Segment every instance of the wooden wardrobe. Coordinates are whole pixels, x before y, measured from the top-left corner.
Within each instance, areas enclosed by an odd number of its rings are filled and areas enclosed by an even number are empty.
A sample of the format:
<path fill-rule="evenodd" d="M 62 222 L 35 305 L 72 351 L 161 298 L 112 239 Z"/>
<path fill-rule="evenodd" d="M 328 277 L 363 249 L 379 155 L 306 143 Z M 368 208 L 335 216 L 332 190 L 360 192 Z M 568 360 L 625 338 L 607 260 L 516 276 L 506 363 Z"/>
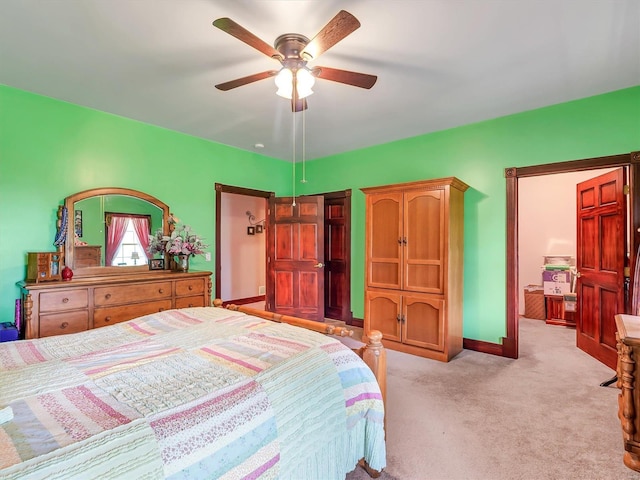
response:
<path fill-rule="evenodd" d="M 469 186 L 454 177 L 374 187 L 363 188 L 366 198 L 366 284 L 364 329 L 366 334 L 372 330 L 383 332 L 383 343 L 387 348 L 447 362 L 462 350 L 463 284 L 463 231 L 464 193 Z"/>

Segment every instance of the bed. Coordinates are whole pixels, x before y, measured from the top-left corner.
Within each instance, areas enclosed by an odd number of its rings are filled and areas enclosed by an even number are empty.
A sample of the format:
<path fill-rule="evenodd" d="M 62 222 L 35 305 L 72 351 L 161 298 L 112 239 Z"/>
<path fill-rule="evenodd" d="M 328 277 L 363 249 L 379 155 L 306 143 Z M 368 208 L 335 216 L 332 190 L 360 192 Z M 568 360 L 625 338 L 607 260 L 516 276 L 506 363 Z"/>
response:
<path fill-rule="evenodd" d="M 360 463 L 373 477 L 385 467 L 384 401 L 384 355 L 377 334 L 371 334 L 371 343 L 354 353 L 334 336 L 350 334 L 346 329 L 239 307 L 221 308 L 217 306 L 164 311 L 114 325 L 74 334 L 0 343 L 0 479 L 55 478 L 216 478 L 223 479 L 260 478 L 323 479 L 342 478 Z M 327 336 L 300 326 L 331 334 Z"/>

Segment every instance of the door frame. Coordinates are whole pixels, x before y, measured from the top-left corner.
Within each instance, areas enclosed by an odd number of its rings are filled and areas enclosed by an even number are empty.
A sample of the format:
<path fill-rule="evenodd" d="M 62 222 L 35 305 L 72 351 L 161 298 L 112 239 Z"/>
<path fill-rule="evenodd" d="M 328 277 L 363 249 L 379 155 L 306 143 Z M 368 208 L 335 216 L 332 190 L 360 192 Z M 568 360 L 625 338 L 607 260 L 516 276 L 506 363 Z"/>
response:
<path fill-rule="evenodd" d="M 221 298 L 221 251 L 220 247 L 221 243 L 221 207 L 222 193 L 230 193 L 248 196 L 265 198 L 263 199 L 267 200 L 276 194 L 274 192 L 257 190 L 246 188 L 215 183 L 215 190 L 216 194 L 215 201 L 215 298 Z"/>
<path fill-rule="evenodd" d="M 221 252 L 220 248 L 221 240 L 221 207 L 222 193 L 230 193 L 263 198 L 268 201 L 269 197 L 275 197 L 275 192 L 258 190 L 242 187 L 228 185 L 219 183 L 215 183 L 215 275 L 215 298 L 221 298 Z M 347 223 L 347 233 L 345 237 L 345 250 L 347 258 L 347 271 L 345 275 L 347 280 L 345 287 L 347 293 L 344 299 L 345 303 L 345 309 L 351 314 L 351 197 L 351 189 L 341 190 L 342 191 L 328 192 L 315 194 L 331 199 L 341 197 L 345 197 L 345 220 Z M 351 315 L 350 322 L 344 319 L 345 323 L 356 326 L 362 326 L 362 320 L 356 319 Z M 328 293 L 325 288 L 325 302 Z M 265 222 L 269 222 L 268 215 Z"/>
<path fill-rule="evenodd" d="M 526 177 L 589 170 L 612 167 L 628 167 L 630 191 L 628 200 L 629 220 L 631 232 L 630 259 L 631 279 L 630 292 L 634 292 L 636 287 L 633 282 L 637 251 L 640 244 L 640 190 L 640 151 L 631 153 L 524 167 L 511 167 L 504 170 L 506 181 L 506 331 L 507 332 L 500 345 L 474 341 L 473 349 L 510 358 L 518 358 L 519 348 L 518 330 L 519 326 L 518 258 L 518 179 Z M 625 307 L 628 313 L 631 304 L 630 299 Z"/>

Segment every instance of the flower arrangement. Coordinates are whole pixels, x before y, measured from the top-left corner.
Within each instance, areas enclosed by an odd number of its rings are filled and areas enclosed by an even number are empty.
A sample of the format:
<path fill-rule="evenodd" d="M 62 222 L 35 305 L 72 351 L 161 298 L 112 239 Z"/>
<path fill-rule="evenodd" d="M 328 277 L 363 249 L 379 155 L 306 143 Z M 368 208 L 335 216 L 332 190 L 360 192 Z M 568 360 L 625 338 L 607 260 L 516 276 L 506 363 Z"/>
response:
<path fill-rule="evenodd" d="M 204 244 L 201 237 L 191 230 L 191 227 L 187 225 L 178 225 L 174 230 L 170 236 L 163 235 L 162 229 L 158 229 L 155 234 L 150 236 L 149 241 L 149 245 L 147 252 L 152 255 L 158 253 L 162 254 L 166 253 L 174 255 L 186 255 L 193 256 L 205 253 L 204 249 L 208 248 L 208 245 Z"/>

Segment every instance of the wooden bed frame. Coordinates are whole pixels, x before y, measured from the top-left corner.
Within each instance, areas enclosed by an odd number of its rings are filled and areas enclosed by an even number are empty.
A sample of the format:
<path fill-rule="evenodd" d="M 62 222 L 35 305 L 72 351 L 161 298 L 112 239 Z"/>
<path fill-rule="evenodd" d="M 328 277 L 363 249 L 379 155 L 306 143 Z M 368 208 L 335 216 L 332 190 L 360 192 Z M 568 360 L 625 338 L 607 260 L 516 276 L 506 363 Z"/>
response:
<path fill-rule="evenodd" d="M 240 305 L 228 304 L 224 308 L 234 311 L 238 311 L 258 317 L 279 323 L 286 323 L 329 335 L 352 337 L 354 331 L 347 328 L 288 315 L 284 315 Z M 362 337 L 365 344 L 361 347 L 352 349 L 371 369 L 379 385 L 383 401 L 386 406 L 386 352 L 382 344 L 382 333 L 376 330 L 372 330 L 367 337 Z M 373 478 L 378 478 L 382 473 L 369 467 L 363 459 L 359 464 Z M 223 307 L 223 301 L 216 298 L 213 303 L 215 307 Z"/>

